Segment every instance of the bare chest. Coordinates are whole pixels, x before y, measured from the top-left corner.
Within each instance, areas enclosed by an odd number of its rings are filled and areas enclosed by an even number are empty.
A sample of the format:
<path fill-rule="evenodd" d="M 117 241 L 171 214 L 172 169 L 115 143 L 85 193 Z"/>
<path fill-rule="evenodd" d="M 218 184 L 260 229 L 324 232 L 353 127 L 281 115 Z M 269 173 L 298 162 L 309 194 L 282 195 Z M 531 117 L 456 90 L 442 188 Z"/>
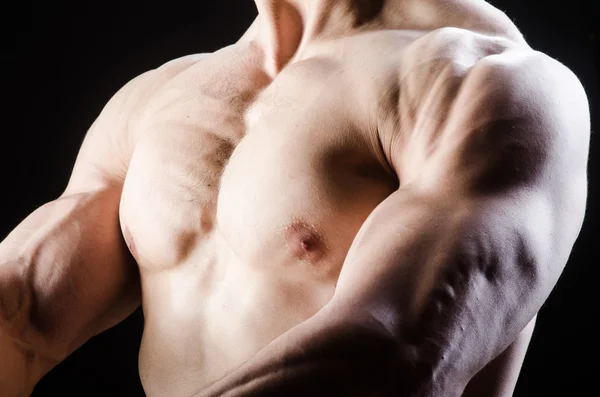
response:
<path fill-rule="evenodd" d="M 488 49 L 474 51 L 461 43 L 460 35 L 451 30 L 419 43 L 419 34 L 364 36 L 359 43 L 318 47 L 290 65 L 273 80 L 260 73 L 258 59 L 239 52 L 216 53 L 174 79 L 149 104 L 124 187 L 120 211 L 123 234 L 141 269 L 146 326 L 141 354 L 142 380 L 157 387 L 188 375 L 191 385 L 213 380 L 245 360 L 281 333 L 314 314 L 330 299 L 348 249 L 364 220 L 401 182 L 389 166 L 390 148 L 406 147 L 408 155 L 399 159 L 407 170 L 418 175 L 419 156 L 429 154 L 464 73 Z M 154 356 L 182 368 L 163 373 Z"/>
<path fill-rule="evenodd" d="M 303 263 L 319 274 L 314 277 L 331 277 L 337 272 L 332 266 L 311 266 L 318 262 L 340 263 L 357 229 L 368 214 L 394 187 L 394 178 L 385 165 L 375 139 L 376 131 L 369 127 L 354 99 L 352 81 L 344 72 L 342 63 L 325 58 L 306 60 L 291 66 L 273 81 L 251 72 L 248 63 L 239 70 L 217 73 L 213 81 L 207 79 L 200 84 L 174 82 L 150 111 L 130 165 L 121 205 L 121 218 L 125 238 L 142 269 L 166 269 L 183 265 L 200 252 L 211 253 L 212 238 L 217 232 L 237 256 L 246 262 L 273 269 L 282 265 L 266 258 L 280 257 L 280 261 Z M 204 65 L 197 65 L 194 74 L 202 74 Z"/>
<path fill-rule="evenodd" d="M 398 183 L 388 161 L 397 161 L 396 168 L 407 169 L 406 174 L 418 175 L 418 166 L 437 144 L 450 107 L 468 69 L 483 56 L 497 51 L 498 43 L 479 39 L 476 47 L 459 29 L 444 29 L 424 36 L 413 33 L 368 33 L 357 39 L 315 46 L 272 80 L 260 72 L 260 56 L 247 49 L 213 54 L 177 77 L 149 105 L 126 181 L 121 210 L 125 236 L 141 266 L 155 268 L 175 266 L 204 244 L 207 236 L 218 231 L 239 257 L 250 262 L 259 262 L 266 251 L 288 247 L 293 258 L 311 261 L 328 257 L 339 263 L 358 228 L 368 214 Z M 393 158 L 389 151 L 393 146 L 396 153 L 406 152 L 401 158 Z"/>

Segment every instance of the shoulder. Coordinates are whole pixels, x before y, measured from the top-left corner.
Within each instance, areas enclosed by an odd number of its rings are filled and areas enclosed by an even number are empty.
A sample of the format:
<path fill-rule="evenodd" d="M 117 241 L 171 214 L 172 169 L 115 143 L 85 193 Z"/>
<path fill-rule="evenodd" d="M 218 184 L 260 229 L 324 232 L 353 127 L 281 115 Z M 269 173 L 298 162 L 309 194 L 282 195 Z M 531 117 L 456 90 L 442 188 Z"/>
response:
<path fill-rule="evenodd" d="M 523 46 L 509 46 L 501 50 L 465 61 L 465 57 L 477 50 L 468 50 L 463 57 L 441 57 L 440 66 L 419 68 L 400 82 L 399 109 L 402 127 L 392 139 L 397 150 L 389 156 L 402 179 L 440 186 L 440 178 L 455 181 L 451 184 L 460 189 L 483 191 L 490 189 L 505 189 L 526 183 L 533 184 L 553 179 L 550 175 L 558 169 L 572 169 L 584 175 L 589 151 L 590 123 L 589 106 L 584 88 L 578 78 L 569 68 L 547 55 Z M 462 35 L 462 32 L 447 31 L 446 33 Z"/>
<path fill-rule="evenodd" d="M 512 191 L 518 187 L 548 192 L 562 191 L 569 185 L 568 181 L 585 179 L 590 140 L 590 115 L 586 93 L 578 78 L 570 69 L 545 54 L 533 50 L 515 49 L 486 57 L 477 62 L 464 78 L 445 124 L 445 137 L 456 149 L 448 154 L 454 165 L 452 172 L 464 176 L 465 188 L 476 194 Z"/>
<path fill-rule="evenodd" d="M 463 131 L 454 131 L 456 137 L 474 145 L 473 150 L 482 149 L 476 142 L 482 145 L 486 142 L 488 151 L 501 155 L 500 148 L 513 158 L 528 156 L 528 161 L 537 158 L 539 166 L 566 165 L 573 156 L 581 160 L 580 167 L 586 163 L 590 134 L 590 120 L 589 105 L 585 90 L 578 78 L 569 68 L 544 53 L 526 49 L 512 49 L 502 53 L 488 56 L 477 62 L 465 77 L 454 103 L 454 110 L 447 121 L 449 126 L 460 125 Z M 538 157 L 531 157 L 536 152 Z"/>
<path fill-rule="evenodd" d="M 147 108 L 148 103 L 156 97 L 162 88 L 177 76 L 204 58 L 206 54 L 196 54 L 175 59 L 148 71 L 144 72 L 129 80 L 108 100 L 88 130 L 82 144 L 67 188 L 67 192 L 91 189 L 110 183 L 123 184 L 134 149 L 139 136 L 139 131 L 137 127 Z"/>
<path fill-rule="evenodd" d="M 133 132 L 137 120 L 142 114 L 145 107 L 160 91 L 163 87 L 179 75 L 206 57 L 208 54 L 196 54 L 178 58 L 165 63 L 155 68 L 142 73 L 131 79 L 127 82 L 110 98 L 89 130 L 88 135 L 99 135 L 98 138 L 108 138 L 107 133 L 122 134 L 126 132 Z"/>
<path fill-rule="evenodd" d="M 175 77 L 195 64 L 205 58 L 208 54 L 194 54 L 171 60 L 153 69 L 143 72 L 127 81 L 110 99 L 103 108 L 95 124 L 99 122 L 113 122 L 118 121 L 123 118 L 132 116 L 136 108 L 152 97 L 163 86 Z"/>
<path fill-rule="evenodd" d="M 558 61 L 541 52 L 528 49 L 514 48 L 500 53 L 487 56 L 478 61 L 466 76 L 462 89 L 465 93 L 472 94 L 478 93 L 488 101 L 498 101 L 506 104 L 501 110 L 526 115 L 547 118 L 567 117 L 570 115 L 587 116 L 589 111 L 586 93 L 578 77 L 567 67 Z M 513 106 L 520 105 L 518 109 Z"/>

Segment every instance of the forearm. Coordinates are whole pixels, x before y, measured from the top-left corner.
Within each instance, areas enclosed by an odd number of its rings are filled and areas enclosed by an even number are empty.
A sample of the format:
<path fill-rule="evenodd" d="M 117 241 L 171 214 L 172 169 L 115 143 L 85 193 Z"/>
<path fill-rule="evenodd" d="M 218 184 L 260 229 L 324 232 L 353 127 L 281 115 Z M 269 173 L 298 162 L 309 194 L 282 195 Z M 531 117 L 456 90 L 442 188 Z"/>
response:
<path fill-rule="evenodd" d="M 25 355 L 18 349 L 13 340 L 7 337 L 7 335 L 0 330 L 0 395 L 10 397 L 22 397 L 28 395 L 33 386 L 29 385 L 26 379 L 27 365 Z"/>
<path fill-rule="evenodd" d="M 61 361 L 95 334 L 122 320 L 134 310 L 139 301 L 136 267 L 127 254 L 120 236 L 117 212 L 119 192 L 115 189 L 63 197 L 40 207 L 21 222 L 0 244 L 0 321 L 4 323 L 3 327 L 13 338 L 33 347 L 46 356 Z"/>
<path fill-rule="evenodd" d="M 49 360 L 45 360 L 23 345 L 11 338 L 0 329 L 0 395 L 4 397 L 24 397 L 29 396 L 40 379 L 57 364 Z"/>
<path fill-rule="evenodd" d="M 400 382 L 397 371 L 395 343 L 379 324 L 368 318 L 360 318 L 357 313 L 350 314 L 345 310 L 330 303 L 313 317 L 280 336 L 239 368 L 204 390 L 197 393 L 195 397 L 225 396 L 229 397 L 306 396 L 397 396 Z"/>
<path fill-rule="evenodd" d="M 0 243 L 0 366 L 1 396 L 26 396 L 42 376 L 93 336 L 123 319 L 133 311 L 139 299 L 135 268 L 129 263 L 118 234 L 117 192 L 108 191 L 65 197 L 42 206 L 31 214 Z"/>

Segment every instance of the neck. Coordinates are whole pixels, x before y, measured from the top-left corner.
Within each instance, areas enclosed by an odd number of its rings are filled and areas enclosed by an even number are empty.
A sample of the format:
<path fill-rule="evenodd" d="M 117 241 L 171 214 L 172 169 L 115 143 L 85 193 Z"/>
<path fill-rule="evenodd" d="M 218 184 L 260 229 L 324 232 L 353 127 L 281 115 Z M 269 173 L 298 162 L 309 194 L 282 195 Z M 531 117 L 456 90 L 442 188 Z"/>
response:
<path fill-rule="evenodd" d="M 273 77 L 297 54 L 301 52 L 307 44 L 316 39 L 342 36 L 364 28 L 380 25 L 392 29 L 419 30 L 425 31 L 447 26 L 459 27 L 492 35 L 505 37 L 521 44 L 526 44 L 521 34 L 506 15 L 483 0 L 255 0 L 259 15 L 240 41 L 255 41 L 265 52 L 265 71 Z"/>
<path fill-rule="evenodd" d="M 258 41 L 265 51 L 266 67 L 269 74 L 276 75 L 305 44 L 319 37 L 339 35 L 349 32 L 376 19 L 383 7 L 384 0 L 255 0 L 259 15 L 257 19 L 243 38 Z"/>

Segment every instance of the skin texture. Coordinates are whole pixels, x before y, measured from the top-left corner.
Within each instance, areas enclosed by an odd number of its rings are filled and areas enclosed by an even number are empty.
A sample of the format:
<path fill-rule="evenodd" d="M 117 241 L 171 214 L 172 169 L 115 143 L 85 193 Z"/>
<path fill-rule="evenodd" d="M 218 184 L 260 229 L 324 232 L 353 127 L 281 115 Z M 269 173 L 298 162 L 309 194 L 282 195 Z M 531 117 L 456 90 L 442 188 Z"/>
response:
<path fill-rule="evenodd" d="M 136 78 L 117 93 L 90 128 L 63 196 L 33 212 L 0 245 L 0 346 L 12 359 L 0 362 L 0 390 L 3 396 L 26 396 L 45 373 L 92 336 L 123 320 L 142 301 L 146 321 L 140 355 L 140 376 L 148 397 L 319 395 L 360 396 L 511 396 L 531 334 L 536 314 L 559 277 L 581 227 L 586 202 L 589 119 L 587 99 L 578 79 L 560 63 L 530 48 L 506 16 L 483 1 L 435 0 L 356 1 L 340 0 L 306 2 L 257 0 L 259 16 L 239 42 L 215 52 L 177 59 Z"/>

